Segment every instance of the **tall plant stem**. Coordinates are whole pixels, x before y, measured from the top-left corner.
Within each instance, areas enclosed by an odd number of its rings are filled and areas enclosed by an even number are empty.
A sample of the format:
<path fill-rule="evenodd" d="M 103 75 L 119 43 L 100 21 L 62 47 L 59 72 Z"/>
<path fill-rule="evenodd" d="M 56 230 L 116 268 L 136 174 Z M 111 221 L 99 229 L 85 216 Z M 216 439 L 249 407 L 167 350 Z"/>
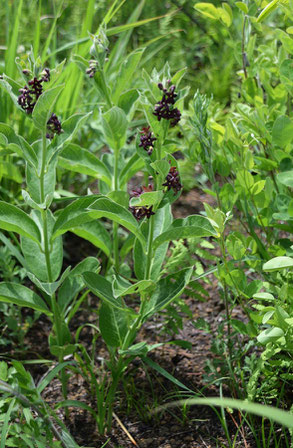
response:
<path fill-rule="evenodd" d="M 46 209 L 42 209 L 41 213 L 43 225 L 43 231 L 44 253 L 45 257 L 49 283 L 53 282 L 52 268 L 51 264 L 50 253 L 51 252 L 50 247 L 48 228 L 47 211 L 47 207 Z M 62 347 L 62 325 L 60 313 L 55 294 L 52 294 L 51 299 L 51 304 L 53 315 L 53 320 L 55 327 L 57 342 L 58 346 Z M 46 136 L 43 132 L 42 141 L 42 157 L 41 170 L 39 178 L 40 180 L 40 198 L 41 204 L 45 202 L 44 180 L 46 167 L 46 155 L 47 149 Z M 65 399 L 67 398 L 67 385 L 66 374 L 63 368 L 61 374 L 62 391 Z M 59 355 L 57 360 L 61 363 L 63 360 L 63 356 Z M 66 417 L 68 417 L 68 409 L 66 409 L 65 412 Z"/>
<path fill-rule="evenodd" d="M 119 250 L 118 229 L 118 223 L 114 222 L 113 223 L 113 249 L 114 267 L 118 274 L 119 271 Z M 114 171 L 113 188 L 116 192 L 119 188 L 118 170 L 119 152 L 120 151 L 116 150 L 114 152 Z"/>
<path fill-rule="evenodd" d="M 42 204 L 45 200 L 44 183 L 45 172 L 46 160 L 47 145 L 46 147 L 46 137 L 45 133 L 43 133 L 42 140 L 42 159 L 40 177 L 39 175 L 40 183 L 40 200 Z"/>
<path fill-rule="evenodd" d="M 155 215 L 151 216 L 149 222 L 148 237 L 147 254 L 147 258 L 145 275 L 145 279 L 150 279 L 152 260 L 153 252 L 152 248 L 154 231 L 154 216 Z"/>

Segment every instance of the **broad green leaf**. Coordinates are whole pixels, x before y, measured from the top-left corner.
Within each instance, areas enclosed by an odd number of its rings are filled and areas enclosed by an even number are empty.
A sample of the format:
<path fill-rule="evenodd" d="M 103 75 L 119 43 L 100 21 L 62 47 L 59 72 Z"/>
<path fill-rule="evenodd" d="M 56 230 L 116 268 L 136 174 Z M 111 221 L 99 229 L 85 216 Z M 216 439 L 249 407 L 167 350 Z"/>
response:
<path fill-rule="evenodd" d="M 90 195 L 92 196 L 83 197 L 76 200 L 62 210 L 63 211 L 59 214 L 54 227 L 52 237 L 53 239 L 71 229 L 78 227 L 83 224 L 92 220 L 92 219 L 88 214 L 88 206 L 95 202 L 100 195 Z"/>
<path fill-rule="evenodd" d="M 89 212 L 89 216 L 93 219 L 103 218 L 107 218 L 116 222 L 124 227 L 136 235 L 144 245 L 145 239 L 140 231 L 139 226 L 136 220 L 133 216 L 130 211 L 113 201 L 108 198 L 104 197 L 96 200 L 93 204 L 88 207 Z"/>
<path fill-rule="evenodd" d="M 188 268 L 182 270 L 175 274 L 172 274 L 160 280 L 157 284 L 155 291 L 145 305 L 144 309 L 143 316 L 144 321 L 151 316 L 160 310 L 166 307 L 171 301 L 176 299 L 177 297 L 181 295 L 190 280 L 193 270 L 193 268 Z"/>
<path fill-rule="evenodd" d="M 47 123 L 50 117 L 54 110 L 54 106 L 56 102 L 58 97 L 62 90 L 64 86 L 60 85 L 47 90 L 41 94 L 34 108 L 32 116 L 35 126 L 40 130 L 45 133 L 47 127 Z"/>
<path fill-rule="evenodd" d="M 118 150 L 122 148 L 126 141 L 126 136 L 128 124 L 126 116 L 124 111 L 118 107 L 115 106 L 108 111 L 102 115 L 102 122 L 103 130 L 105 137 L 106 141 L 110 148 L 114 150 Z"/>
<path fill-rule="evenodd" d="M 34 168 L 27 164 L 26 171 L 26 178 L 28 190 L 32 200 L 41 208 L 43 204 L 41 195 L 40 184 L 40 179 L 36 172 Z M 44 197 L 51 197 L 52 199 L 55 190 L 56 178 L 56 161 L 49 164 L 45 173 L 44 178 Z"/>
<path fill-rule="evenodd" d="M 217 7 L 216 7 L 211 3 L 196 3 L 194 6 L 195 9 L 203 15 L 209 18 L 214 20 L 218 20 L 220 18 L 220 14 Z"/>
<path fill-rule="evenodd" d="M 129 84 L 129 80 L 131 80 L 134 73 L 139 63 L 143 53 L 145 49 L 143 48 L 138 48 L 132 52 L 122 64 L 118 75 L 115 84 L 115 88 L 113 96 L 113 100 L 116 105 L 119 100 L 120 96 L 125 89 L 125 87 Z"/>
<path fill-rule="evenodd" d="M 115 307 L 103 302 L 101 307 L 99 310 L 99 327 L 103 338 L 107 345 L 113 347 L 122 347 L 128 328 L 128 321 L 126 313 Z M 120 301 L 121 306 L 123 306 L 121 299 Z"/>
<path fill-rule="evenodd" d="M 10 303 L 17 305 L 21 307 L 28 307 L 41 312 L 49 316 L 52 314 L 47 307 L 44 301 L 35 293 L 30 289 L 22 285 L 8 282 L 0 283 L 0 301 Z"/>
<path fill-rule="evenodd" d="M 277 175 L 277 179 L 281 184 L 291 188 L 293 188 L 293 170 L 291 171 L 287 171 L 280 173 Z"/>
<path fill-rule="evenodd" d="M 275 327 L 271 327 L 273 328 L 269 328 L 263 331 L 258 335 L 257 339 L 260 344 L 265 345 L 269 343 L 269 342 L 273 342 L 284 336 L 284 332 L 281 328 Z"/>
<path fill-rule="evenodd" d="M 156 238 L 155 238 L 153 247 L 155 249 L 163 243 L 167 241 L 178 240 L 184 238 L 211 236 L 217 237 L 217 233 L 212 226 L 209 220 L 203 216 L 197 215 L 192 215 L 188 217 L 181 219 L 176 219 L 167 230 L 160 235 Z"/>
<path fill-rule="evenodd" d="M 98 274 L 91 272 L 85 272 L 82 276 L 87 287 L 98 297 L 105 302 L 110 306 L 113 306 L 119 310 L 126 311 L 130 313 L 135 315 L 135 312 L 122 304 L 121 299 L 116 299 L 113 294 L 112 284 L 108 281 L 102 276 Z"/>
<path fill-rule="evenodd" d="M 111 187 L 111 175 L 108 169 L 103 162 L 98 159 L 94 154 L 76 144 L 70 143 L 64 148 L 59 156 L 59 165 L 64 168 L 72 171 L 92 176 L 97 179 L 100 179 L 105 182 Z"/>
<path fill-rule="evenodd" d="M 43 282 L 55 282 L 59 275 L 62 267 L 63 259 L 63 252 L 62 237 L 60 236 L 55 239 L 50 247 L 49 257 L 51 266 L 51 274 L 52 276 L 51 281 L 48 276 L 47 262 L 45 254 L 35 242 L 28 238 L 24 237 L 21 238 L 21 245 L 28 269 L 40 280 Z M 42 233 L 43 225 L 42 216 L 41 211 L 35 210 L 31 212 L 31 217 Z M 50 242 L 55 220 L 50 211 L 45 211 L 42 213 L 47 213 L 47 222 L 48 238 Z"/>
<path fill-rule="evenodd" d="M 285 256 L 280 256 L 272 259 L 267 262 L 263 265 L 263 269 L 266 273 L 267 272 L 275 271 L 283 269 L 292 268 L 293 266 L 293 258 Z"/>
<path fill-rule="evenodd" d="M 88 241 L 100 249 L 109 257 L 111 256 L 112 242 L 109 233 L 105 228 L 98 220 L 94 220 L 83 224 L 78 227 L 71 228 L 70 231 L 82 238 Z"/>
<path fill-rule="evenodd" d="M 15 232 L 21 235 L 29 238 L 38 243 L 40 243 L 41 239 L 41 235 L 38 227 L 30 217 L 22 210 L 15 206 L 2 201 L 0 201 L 0 228 L 9 231 Z"/>
<path fill-rule="evenodd" d="M 274 123 L 272 131 L 272 138 L 273 144 L 282 148 L 285 148 L 293 139 L 293 121 L 288 117 L 284 115 L 282 115 L 277 118 Z"/>

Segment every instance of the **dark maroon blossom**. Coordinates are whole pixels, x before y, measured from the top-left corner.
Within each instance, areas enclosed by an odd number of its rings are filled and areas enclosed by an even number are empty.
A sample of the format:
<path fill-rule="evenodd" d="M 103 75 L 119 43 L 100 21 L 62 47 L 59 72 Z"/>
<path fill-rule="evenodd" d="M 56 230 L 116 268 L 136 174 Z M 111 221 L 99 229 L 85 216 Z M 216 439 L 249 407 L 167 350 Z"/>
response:
<path fill-rule="evenodd" d="M 144 150 L 147 151 L 148 155 L 151 155 L 153 151 L 154 147 L 153 146 L 153 142 L 157 140 L 154 136 L 153 138 L 153 134 L 150 130 L 150 127 L 145 127 L 140 131 L 141 135 L 140 138 L 140 142 L 139 147 L 143 147 Z"/>
<path fill-rule="evenodd" d="M 166 177 L 166 182 L 162 185 L 167 187 L 168 191 L 172 189 L 176 195 L 182 188 L 182 184 L 180 182 L 179 172 L 178 172 L 176 167 L 171 167 Z"/>
<path fill-rule="evenodd" d="M 179 110 L 173 107 L 175 103 L 177 95 L 175 92 L 175 85 L 170 86 L 168 89 L 163 87 L 163 83 L 159 83 L 158 86 L 160 90 L 162 90 L 163 94 L 162 99 L 155 105 L 155 109 L 153 113 L 160 122 L 162 118 L 164 119 L 171 120 L 171 127 L 177 125 L 181 118 L 181 114 Z M 168 79 L 167 84 L 171 83 Z"/>
<path fill-rule="evenodd" d="M 21 89 L 19 90 L 20 94 L 18 98 L 18 103 L 24 111 L 28 114 L 32 113 L 36 103 L 38 99 L 43 92 L 43 87 L 42 83 L 50 81 L 50 70 L 47 68 L 45 68 L 42 74 L 41 80 L 36 77 L 28 81 L 28 85 L 26 85 Z M 22 70 L 25 75 L 29 74 L 29 70 Z"/>
<path fill-rule="evenodd" d="M 129 207 L 129 208 L 133 215 L 138 221 L 144 218 L 145 216 L 148 220 L 152 215 L 156 214 L 152 211 L 152 206 L 148 207 L 144 206 L 136 206 L 132 207 Z M 154 189 L 153 188 L 151 184 L 149 184 L 148 187 L 139 187 L 131 192 L 131 198 L 134 197 L 138 197 L 142 194 L 146 192 L 150 192 Z"/>
<path fill-rule="evenodd" d="M 53 140 L 55 134 L 59 135 L 64 132 L 61 126 L 61 123 L 56 115 L 53 112 L 47 123 L 47 131 L 46 138 Z"/>

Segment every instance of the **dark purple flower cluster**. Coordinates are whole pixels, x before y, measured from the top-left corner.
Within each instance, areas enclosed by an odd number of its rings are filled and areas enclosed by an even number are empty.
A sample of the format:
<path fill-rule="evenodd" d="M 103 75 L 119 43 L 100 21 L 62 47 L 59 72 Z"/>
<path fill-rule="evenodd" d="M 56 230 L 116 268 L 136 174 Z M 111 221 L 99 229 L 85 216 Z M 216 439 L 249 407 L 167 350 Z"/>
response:
<path fill-rule="evenodd" d="M 86 70 L 86 74 L 90 75 L 89 76 L 89 78 L 93 78 L 97 70 L 97 62 L 94 60 L 90 60 L 89 63 L 89 69 Z"/>
<path fill-rule="evenodd" d="M 27 86 L 26 84 L 22 89 L 19 90 L 20 94 L 18 98 L 18 103 L 27 114 L 31 114 L 38 99 L 43 92 L 43 87 L 42 83 L 50 81 L 50 70 L 46 68 L 43 72 L 43 76 L 39 79 L 35 77 L 29 81 Z M 26 75 L 28 74 L 28 70 L 23 70 L 24 74 Z"/>
<path fill-rule="evenodd" d="M 140 142 L 139 147 L 142 147 L 147 151 L 148 155 L 151 155 L 153 151 L 153 142 L 157 140 L 154 136 L 153 138 L 153 134 L 150 130 L 150 127 L 145 127 L 140 131 L 141 133 Z"/>
<path fill-rule="evenodd" d="M 129 208 L 133 215 L 138 221 L 144 218 L 145 216 L 148 220 L 152 215 L 156 214 L 152 211 L 152 206 L 148 207 L 143 206 L 141 207 L 131 207 Z M 146 192 L 150 192 L 153 190 L 152 185 L 148 185 L 148 187 L 140 187 L 135 190 L 133 190 L 131 194 L 131 198 L 134 197 L 138 197 L 142 194 Z"/>
<path fill-rule="evenodd" d="M 164 119 L 171 120 L 171 127 L 177 125 L 181 118 L 181 114 L 179 110 L 173 107 L 175 103 L 177 95 L 175 92 L 175 85 L 170 86 L 168 89 L 163 87 L 163 83 L 159 83 L 158 86 L 160 90 L 162 90 L 163 94 L 162 99 L 155 106 L 155 110 L 153 113 L 159 121 L 163 118 Z M 171 83 L 168 79 L 167 84 Z"/>
<path fill-rule="evenodd" d="M 167 187 L 168 191 L 172 189 L 176 195 L 182 188 L 182 184 L 180 182 L 179 172 L 178 172 L 176 167 L 171 167 L 166 177 L 166 182 L 162 185 Z"/>
<path fill-rule="evenodd" d="M 53 112 L 47 123 L 47 131 L 46 138 L 53 140 L 55 134 L 59 135 L 64 132 L 61 126 L 61 123 L 56 115 Z"/>

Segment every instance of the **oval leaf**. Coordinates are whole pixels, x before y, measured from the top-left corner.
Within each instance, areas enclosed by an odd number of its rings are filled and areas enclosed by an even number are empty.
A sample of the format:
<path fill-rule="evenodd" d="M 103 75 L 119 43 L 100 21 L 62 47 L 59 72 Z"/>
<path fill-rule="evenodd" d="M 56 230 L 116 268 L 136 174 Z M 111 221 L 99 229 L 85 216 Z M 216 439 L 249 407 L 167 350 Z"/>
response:
<path fill-rule="evenodd" d="M 26 287 L 19 284 L 12 283 L 4 282 L 0 284 L 0 301 L 10 303 L 17 305 L 21 307 L 28 307 L 41 312 L 49 316 L 52 314 L 47 307 L 44 301 L 35 293 L 30 289 Z"/>
<path fill-rule="evenodd" d="M 15 232 L 21 235 L 29 238 L 38 243 L 40 243 L 41 239 L 41 235 L 37 225 L 34 222 L 26 213 L 17 207 L 13 205 L 0 201 L 0 228 L 10 231 Z"/>
<path fill-rule="evenodd" d="M 270 260 L 263 265 L 263 270 L 267 272 L 280 270 L 283 269 L 292 268 L 293 266 L 293 258 L 284 256 L 279 256 L 281 257 L 276 257 Z"/>

